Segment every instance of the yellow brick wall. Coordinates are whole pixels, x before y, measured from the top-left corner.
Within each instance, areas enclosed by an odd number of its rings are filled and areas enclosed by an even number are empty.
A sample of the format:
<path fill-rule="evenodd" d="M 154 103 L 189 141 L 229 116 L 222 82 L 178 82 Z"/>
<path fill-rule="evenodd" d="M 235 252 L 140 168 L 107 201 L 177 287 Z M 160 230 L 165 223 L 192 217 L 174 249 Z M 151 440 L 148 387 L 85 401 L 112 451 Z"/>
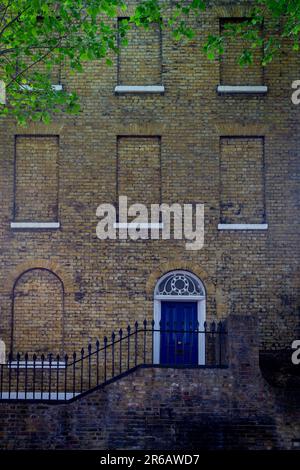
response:
<path fill-rule="evenodd" d="M 220 143 L 220 176 L 221 182 L 220 187 L 221 223 L 264 223 L 264 214 L 265 210 L 264 191 L 263 142 L 262 138 L 234 138 L 221 138 Z"/>
<path fill-rule="evenodd" d="M 221 75 L 221 84 L 226 85 L 263 85 L 263 68 L 261 64 L 262 58 L 262 48 L 258 47 L 254 49 L 250 48 L 250 44 L 248 40 L 240 37 L 234 38 L 227 38 L 225 44 L 225 49 L 221 59 L 220 69 Z M 253 64 L 241 67 L 238 63 L 238 59 L 245 49 L 250 49 L 253 55 Z M 226 25 L 233 23 L 238 23 L 243 21 L 243 18 L 231 18 L 229 19 L 225 18 L 220 20 L 220 29 L 221 33 L 226 34 Z"/>
<path fill-rule="evenodd" d="M 160 28 L 156 25 L 152 25 L 147 29 L 139 28 L 134 25 L 126 35 L 129 45 L 121 47 L 119 56 L 118 71 L 118 79 L 120 85 L 157 85 L 161 84 L 161 37 Z M 124 19 L 120 18 L 119 24 Z"/>
<path fill-rule="evenodd" d="M 53 221 L 57 220 L 58 214 L 58 137 L 54 136 L 16 136 L 15 153 L 15 221 L 22 221 L 37 222 L 46 221 Z"/>
<path fill-rule="evenodd" d="M 129 205 L 135 203 L 141 203 L 146 205 L 150 210 L 150 204 L 160 203 L 161 181 L 160 154 L 160 138 L 156 137 L 118 137 L 118 163 L 117 176 L 118 196 L 127 196 Z"/>
<path fill-rule="evenodd" d="M 264 83 L 270 87 L 266 96 L 218 95 L 215 90 L 220 81 L 220 61 L 209 61 L 202 52 L 205 36 L 219 32 L 220 18 L 245 16 L 243 11 L 236 12 L 223 5 L 218 9 L 209 9 L 196 23 L 196 36 L 192 42 L 176 44 L 166 29 L 162 33 L 162 74 L 166 91 L 164 95 L 115 95 L 114 88 L 117 84 L 118 58 L 113 56 L 113 66 L 108 68 L 104 61 L 85 64 L 84 73 L 71 74 L 67 69 L 63 70 L 63 86 L 80 94 L 83 111 L 77 116 L 55 116 L 52 125 L 32 124 L 27 128 L 17 128 L 14 122 L 0 121 L 1 170 L 0 175 L 1 208 L 0 215 L 0 335 L 9 346 L 11 339 L 13 284 L 22 271 L 43 265 L 59 275 L 65 287 L 64 304 L 65 351 L 69 352 L 128 324 L 153 318 L 153 290 L 158 277 L 172 269 L 186 269 L 195 273 L 203 280 L 207 293 L 207 320 L 226 318 L 230 313 L 258 315 L 260 347 L 287 346 L 297 334 L 299 299 L 299 180 L 299 107 L 293 105 L 290 98 L 292 81 L 299 78 L 300 60 L 285 44 L 281 56 L 264 70 Z M 99 240 L 96 236 L 96 209 L 100 203 L 116 203 L 118 136 L 122 136 L 121 144 L 127 163 L 119 175 L 121 187 L 134 200 L 141 198 L 156 200 L 158 172 L 156 135 L 161 137 L 161 183 L 162 203 L 205 203 L 205 238 L 203 250 L 187 252 L 184 240 Z M 237 139 L 241 146 L 247 136 L 247 148 L 244 157 L 251 162 L 244 179 L 246 186 L 231 196 L 236 204 L 238 193 L 245 201 L 245 220 L 258 221 L 261 213 L 253 213 L 252 197 L 260 205 L 260 180 L 261 142 L 257 137 L 264 137 L 266 218 L 270 227 L 265 231 L 218 231 L 223 209 L 220 200 L 220 137 Z M 16 201 L 20 208 L 16 220 L 39 218 L 46 213 L 48 220 L 54 220 L 54 156 L 57 139 L 59 135 L 59 230 L 29 231 L 11 229 L 10 223 L 14 218 L 14 160 L 15 136 L 24 135 L 18 155 L 26 164 L 18 174 L 22 190 L 18 197 L 18 180 Z M 232 178 L 239 182 L 243 171 L 239 152 L 232 147 L 226 157 L 230 165 Z M 152 152 L 125 151 L 124 143 L 144 142 L 146 136 Z M 139 53 L 146 61 L 149 45 L 139 38 Z M 146 84 L 150 66 L 145 66 L 144 79 L 136 72 L 134 83 Z M 44 177 L 33 186 L 36 168 Z M 147 168 L 143 175 L 143 192 L 140 183 L 139 173 L 142 167 Z M 43 188 L 43 198 L 34 192 L 36 187 Z M 135 158 L 141 158 L 139 166 L 135 164 Z M 251 195 L 247 200 L 249 182 Z"/>
<path fill-rule="evenodd" d="M 56 64 L 52 65 L 50 70 L 47 64 L 47 57 L 44 59 L 39 61 L 36 66 L 31 68 L 32 75 L 36 72 L 46 74 L 52 84 L 56 84 L 60 83 L 61 75 L 61 64 Z M 21 55 L 19 64 L 18 65 L 18 72 L 22 71 L 21 63 L 27 66 L 31 66 L 32 62 L 38 60 L 38 58 L 34 58 Z M 46 55 L 48 51 L 45 49 L 41 49 L 39 57 L 41 57 L 45 54 Z"/>

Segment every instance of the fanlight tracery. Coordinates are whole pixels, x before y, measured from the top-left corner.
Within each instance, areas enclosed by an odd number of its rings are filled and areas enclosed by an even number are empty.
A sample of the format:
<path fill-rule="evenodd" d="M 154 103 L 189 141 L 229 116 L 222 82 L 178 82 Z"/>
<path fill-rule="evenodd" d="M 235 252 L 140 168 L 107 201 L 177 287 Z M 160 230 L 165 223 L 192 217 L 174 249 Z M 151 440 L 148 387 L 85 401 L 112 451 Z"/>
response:
<path fill-rule="evenodd" d="M 186 272 L 172 272 L 161 279 L 157 286 L 156 291 L 156 296 L 188 296 L 192 297 L 199 296 L 204 296 L 205 294 L 203 287 L 200 281 L 194 276 Z"/>

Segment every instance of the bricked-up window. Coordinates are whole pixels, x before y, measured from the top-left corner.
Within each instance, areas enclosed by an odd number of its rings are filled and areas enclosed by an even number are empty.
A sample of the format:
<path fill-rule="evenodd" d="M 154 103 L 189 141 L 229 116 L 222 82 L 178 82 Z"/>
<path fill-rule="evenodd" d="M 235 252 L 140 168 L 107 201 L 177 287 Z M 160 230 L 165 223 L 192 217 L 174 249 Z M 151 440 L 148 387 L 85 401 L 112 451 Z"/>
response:
<path fill-rule="evenodd" d="M 132 25 L 130 30 L 127 32 L 126 37 L 128 41 L 128 45 L 120 48 L 118 59 L 118 85 L 134 85 L 138 86 L 147 85 L 160 85 L 162 80 L 161 71 L 161 31 L 159 25 L 153 24 L 146 29 Z M 129 18 L 118 18 L 118 27 L 119 31 L 121 22 Z"/>
<path fill-rule="evenodd" d="M 58 215 L 58 168 L 59 140 L 58 136 L 29 136 L 16 136 L 15 147 L 15 197 L 14 220 L 28 222 L 48 222 L 57 221 Z"/>
<path fill-rule="evenodd" d="M 61 84 L 62 63 L 52 64 L 51 70 L 47 64 L 47 56 L 45 59 L 38 62 L 36 64 L 34 67 L 30 68 L 28 72 L 29 76 L 35 74 L 35 72 L 40 73 L 47 77 L 48 80 L 54 85 Z M 21 55 L 18 61 L 17 66 L 17 72 L 21 72 L 25 67 L 29 67 L 38 59 L 33 57 L 28 57 L 24 55 Z M 47 53 L 47 50 L 40 49 L 38 58 L 42 56 Z"/>
<path fill-rule="evenodd" d="M 54 353 L 55 354 L 63 352 L 63 285 L 59 278 L 52 272 L 45 269 L 36 268 L 25 272 L 17 281 L 14 288 L 13 295 L 12 336 L 12 349 L 14 353 L 20 352 L 23 356 L 26 352 L 30 354 Z"/>
<path fill-rule="evenodd" d="M 118 137 L 117 176 L 117 196 L 128 196 L 128 205 L 135 203 L 141 203 L 146 205 L 149 211 L 151 203 L 156 204 L 161 203 L 161 160 L 160 156 L 161 152 L 160 137 Z"/>
<path fill-rule="evenodd" d="M 237 63 L 239 57 L 243 52 L 245 48 L 249 47 L 249 42 L 240 37 L 234 37 L 232 38 L 226 38 L 225 45 L 225 49 L 220 62 L 220 81 L 222 85 L 263 85 L 263 68 L 261 63 L 263 52 L 262 48 L 257 48 L 252 50 L 253 54 L 253 65 L 242 67 Z M 244 22 L 246 18 L 225 18 L 220 20 L 220 33 L 223 34 L 225 29 L 226 24 Z"/>
<path fill-rule="evenodd" d="M 264 174 L 264 139 L 261 137 L 222 137 L 220 141 L 220 156 L 221 216 L 221 223 L 236 223 L 257 224 L 265 222 Z"/>

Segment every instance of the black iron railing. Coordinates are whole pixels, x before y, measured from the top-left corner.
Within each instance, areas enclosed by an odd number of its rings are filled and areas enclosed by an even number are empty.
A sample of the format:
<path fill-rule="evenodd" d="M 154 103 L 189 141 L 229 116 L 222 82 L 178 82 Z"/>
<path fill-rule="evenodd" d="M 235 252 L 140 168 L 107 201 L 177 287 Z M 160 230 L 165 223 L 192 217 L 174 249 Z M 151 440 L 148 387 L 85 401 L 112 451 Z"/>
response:
<path fill-rule="evenodd" d="M 97 340 L 94 349 L 90 343 L 86 350 L 82 349 L 79 354 L 75 352 L 71 355 L 66 354 L 62 356 L 50 354 L 41 356 L 25 354 L 9 354 L 7 363 L 0 365 L 0 400 L 18 400 L 67 401 L 87 393 L 96 388 L 104 385 L 125 375 L 141 366 L 178 367 L 227 367 L 227 333 L 223 322 L 205 324 L 201 331 L 198 324 L 183 329 L 177 324 L 167 324 L 162 330 L 161 325 L 157 329 L 154 322 L 149 323 L 145 320 L 141 326 L 136 322 L 133 329 L 129 325 L 125 330 L 121 329 L 117 334 L 113 332 L 109 340 L 106 336 L 102 344 Z"/>

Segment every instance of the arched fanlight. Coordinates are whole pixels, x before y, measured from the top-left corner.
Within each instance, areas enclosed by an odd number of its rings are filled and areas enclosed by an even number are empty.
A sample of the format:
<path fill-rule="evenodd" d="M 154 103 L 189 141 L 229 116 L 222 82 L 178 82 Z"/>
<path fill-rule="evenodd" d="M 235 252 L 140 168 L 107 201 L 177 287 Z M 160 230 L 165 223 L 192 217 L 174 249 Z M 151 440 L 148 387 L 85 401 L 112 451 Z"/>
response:
<path fill-rule="evenodd" d="M 162 277 L 156 286 L 155 295 L 160 297 L 165 296 L 185 296 L 193 297 L 204 296 L 205 294 L 203 286 L 200 280 L 195 276 L 188 272 L 184 271 L 174 271 Z"/>

